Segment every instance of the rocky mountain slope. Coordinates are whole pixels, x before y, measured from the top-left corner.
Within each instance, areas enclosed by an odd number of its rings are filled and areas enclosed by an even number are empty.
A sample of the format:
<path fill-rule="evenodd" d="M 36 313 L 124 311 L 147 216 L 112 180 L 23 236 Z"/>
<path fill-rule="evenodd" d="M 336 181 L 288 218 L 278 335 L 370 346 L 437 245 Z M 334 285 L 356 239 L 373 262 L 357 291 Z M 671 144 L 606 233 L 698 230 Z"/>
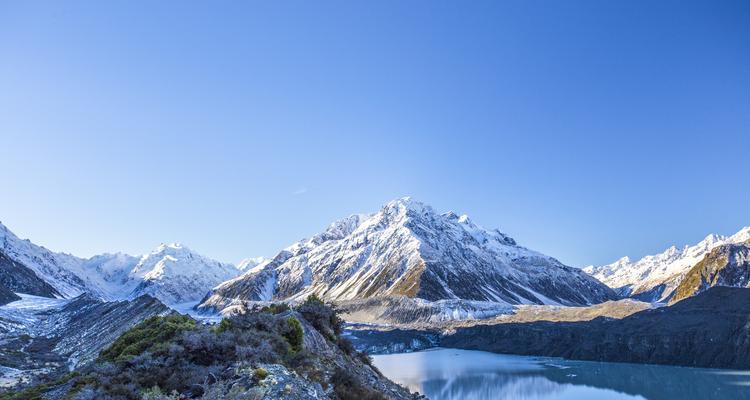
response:
<path fill-rule="evenodd" d="M 99 255 L 86 259 L 63 253 L 53 252 L 28 240 L 21 240 L 6 227 L 0 223 L 0 267 L 0 282 L 17 292 L 49 297 L 72 298 L 85 293 L 103 300 L 113 300 L 132 299 L 144 294 L 149 294 L 169 304 L 199 301 L 212 287 L 236 276 L 240 271 L 237 267 L 212 260 L 197 253 L 178 243 L 160 245 L 150 253 L 139 257 L 120 253 Z"/>
<path fill-rule="evenodd" d="M 85 273 L 81 268 L 81 259 L 75 257 L 68 254 L 53 252 L 41 246 L 37 246 L 28 240 L 21 240 L 6 227 L 0 223 L 0 251 L 9 259 L 32 270 L 37 277 L 45 281 L 49 286 L 53 287 L 56 293 L 67 298 L 71 298 L 87 292 L 103 297 L 104 293 L 101 287 L 94 282 L 88 281 Z"/>
<path fill-rule="evenodd" d="M 549 356 L 596 361 L 668 364 L 698 367 L 750 369 L 750 359 L 746 355 L 750 353 L 750 289 L 722 287 L 715 287 L 670 306 L 642 311 L 620 320 L 600 318 L 584 322 L 543 322 L 500 324 L 457 329 L 454 334 L 441 337 L 440 346 L 517 354 Z"/>
<path fill-rule="evenodd" d="M 739 244 L 725 244 L 713 249 L 685 275 L 669 301 L 673 303 L 705 291 L 714 286 L 746 287 L 750 286 L 750 240 Z"/>
<path fill-rule="evenodd" d="M 596 267 L 592 266 L 584 268 L 584 271 L 616 290 L 620 295 L 632 297 L 645 301 L 655 301 L 664 302 L 668 300 L 689 270 L 705 257 L 711 250 L 722 245 L 741 243 L 750 239 L 750 227 L 746 227 L 731 236 L 709 235 L 696 245 L 686 246 L 681 249 L 674 246 L 659 254 L 647 256 L 635 262 L 625 257 L 611 264 Z"/>
<path fill-rule="evenodd" d="M 440 214 L 428 206 L 407 197 L 390 202 L 373 215 L 354 215 L 334 223 L 322 233 L 296 243 L 283 250 L 271 260 L 217 287 L 201 304 L 202 308 L 223 309 L 245 301 L 295 300 L 313 293 L 327 300 L 347 300 L 377 297 L 403 296 L 434 301 L 451 299 L 514 304 L 554 304 L 581 305 L 601 302 L 617 297 L 611 289 L 577 269 L 566 266 L 553 258 L 518 245 L 511 237 L 497 230 L 487 230 L 475 224 L 467 217 L 451 213 Z"/>
<path fill-rule="evenodd" d="M 40 278 L 29 268 L 11 259 L 2 251 L 0 251 L 0 285 L 13 292 L 18 292 L 45 297 L 60 297 L 61 295 L 56 289 Z"/>
<path fill-rule="evenodd" d="M 75 373 L 21 391 L 19 387 L 13 388 L 24 398 L 33 398 L 32 393 L 41 398 L 74 398 L 97 399 L 114 398 L 132 400 L 147 398 L 162 399 L 179 397 L 210 400 L 225 399 L 347 400 L 352 399 L 387 400 L 404 400 L 422 398 L 388 380 L 374 368 L 366 355 L 358 353 L 340 336 L 341 324 L 334 310 L 315 300 L 310 300 L 293 309 L 277 306 L 233 316 L 217 326 L 206 326 L 186 316 L 175 314 L 149 318 L 122 334 L 100 353 L 95 363 L 77 369 Z"/>
<path fill-rule="evenodd" d="M 0 365 L 5 367 L 0 373 L 0 381 L 10 381 L 6 377 L 10 376 L 23 382 L 39 376 L 60 374 L 92 361 L 104 347 L 108 346 L 125 331 L 147 318 L 156 315 L 165 315 L 171 311 L 154 297 L 142 296 L 130 301 L 104 302 L 85 294 L 71 300 L 50 299 L 22 294 L 22 299 L 0 307 Z"/>

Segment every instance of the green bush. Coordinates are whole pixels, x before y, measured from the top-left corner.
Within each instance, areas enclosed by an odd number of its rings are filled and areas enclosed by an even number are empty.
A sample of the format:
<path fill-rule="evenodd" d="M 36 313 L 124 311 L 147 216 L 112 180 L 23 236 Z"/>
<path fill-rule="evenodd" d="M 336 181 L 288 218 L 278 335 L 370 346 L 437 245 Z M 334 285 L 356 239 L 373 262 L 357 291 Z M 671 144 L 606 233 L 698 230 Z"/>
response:
<path fill-rule="evenodd" d="M 338 368 L 331 378 L 331 383 L 334 387 L 334 393 L 339 400 L 386 400 L 386 397 L 380 393 L 366 386 L 355 376 L 351 372 Z"/>
<path fill-rule="evenodd" d="M 308 296 L 306 300 L 303 304 L 319 305 L 323 305 L 324 304 L 323 300 L 319 298 L 316 294 L 312 294 Z"/>
<path fill-rule="evenodd" d="M 274 303 L 270 305 L 264 307 L 259 311 L 264 312 L 266 312 L 272 314 L 279 314 L 286 311 L 290 310 L 290 308 L 288 304 L 284 303 Z"/>
<path fill-rule="evenodd" d="M 0 400 L 43 400 L 43 394 L 54 387 L 65 384 L 72 379 L 78 376 L 78 372 L 71 372 L 56 380 L 48 383 L 41 384 L 16 392 L 0 393 Z"/>
<path fill-rule="evenodd" d="M 227 318 L 225 318 L 221 320 L 221 322 L 214 329 L 215 334 L 216 333 L 220 333 L 228 331 L 232 329 L 233 328 L 233 324 L 231 320 Z"/>
<path fill-rule="evenodd" d="M 100 359 L 104 361 L 123 361 L 147 351 L 156 353 L 165 351 L 168 342 L 182 332 L 196 329 L 196 322 L 190 317 L 178 314 L 173 314 L 163 317 L 152 317 L 142 322 L 129 330 L 122 335 L 108 348 L 101 352 Z"/>
<path fill-rule="evenodd" d="M 268 372 L 263 368 L 256 368 L 253 373 L 253 377 L 256 381 L 260 381 L 264 379 L 268 376 Z"/>
<path fill-rule="evenodd" d="M 303 345 L 304 333 L 302 326 L 300 322 L 297 318 L 291 316 L 287 319 L 288 329 L 284 334 L 285 339 L 286 338 L 294 352 L 298 352 L 302 350 Z"/>
<path fill-rule="evenodd" d="M 305 302 L 298 306 L 296 310 L 317 330 L 330 341 L 336 343 L 339 335 L 343 332 L 343 321 L 337 314 L 336 310 L 332 307 L 323 303 L 320 299 L 312 294 Z"/>

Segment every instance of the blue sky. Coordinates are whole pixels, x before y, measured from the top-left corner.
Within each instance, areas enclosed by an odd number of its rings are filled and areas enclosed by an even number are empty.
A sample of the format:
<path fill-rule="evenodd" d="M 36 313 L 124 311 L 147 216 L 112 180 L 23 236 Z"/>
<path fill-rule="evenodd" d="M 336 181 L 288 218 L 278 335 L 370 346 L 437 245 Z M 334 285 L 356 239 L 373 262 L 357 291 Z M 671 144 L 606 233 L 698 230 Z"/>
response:
<path fill-rule="evenodd" d="M 499 227 L 524 244 L 576 266 L 611 262 L 623 255 L 642 256 L 675 244 L 695 243 L 710 232 L 729 234 L 750 223 L 750 161 L 750 1 L 475 1 L 473 2 L 158 2 L 3 2 L 0 6 L 0 175 L 0 220 L 21 236 L 51 248 L 85 256 L 106 251 L 146 252 L 161 242 L 180 241 L 202 253 L 224 261 L 237 261 L 245 256 L 270 255 L 297 239 L 316 233 L 333 220 L 357 212 L 373 212 L 390 199 L 410 195 L 442 211 L 455 210 L 488 227 Z"/>

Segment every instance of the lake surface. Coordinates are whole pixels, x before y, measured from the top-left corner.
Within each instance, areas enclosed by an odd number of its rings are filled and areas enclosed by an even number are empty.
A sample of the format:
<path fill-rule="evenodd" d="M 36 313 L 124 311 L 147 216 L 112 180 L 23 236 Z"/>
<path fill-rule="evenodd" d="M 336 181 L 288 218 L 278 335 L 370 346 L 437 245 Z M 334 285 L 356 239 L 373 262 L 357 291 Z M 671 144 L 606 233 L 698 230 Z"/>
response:
<path fill-rule="evenodd" d="M 373 356 L 374 363 L 384 375 L 396 382 L 428 396 L 432 400 L 500 400 L 504 399 L 525 400 L 692 400 L 750 400 L 750 371 L 715 370 L 679 367 L 563 360 L 558 358 L 516 356 L 455 349 L 432 349 L 420 352 Z"/>

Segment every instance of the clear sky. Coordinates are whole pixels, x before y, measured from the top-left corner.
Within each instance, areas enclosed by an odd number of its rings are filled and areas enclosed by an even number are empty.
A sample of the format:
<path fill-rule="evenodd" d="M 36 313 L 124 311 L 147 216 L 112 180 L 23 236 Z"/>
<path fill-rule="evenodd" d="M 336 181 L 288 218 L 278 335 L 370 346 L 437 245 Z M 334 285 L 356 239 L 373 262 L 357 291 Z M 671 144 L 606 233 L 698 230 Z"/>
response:
<path fill-rule="evenodd" d="M 246 256 L 271 255 L 294 241 L 318 232 L 334 220 L 356 212 L 373 212 L 390 199 L 410 195 L 441 210 L 469 214 L 478 224 L 502 229 L 521 243 L 576 266 L 611 262 L 623 255 L 638 257 L 675 245 L 697 242 L 710 232 L 729 234 L 750 223 L 750 1 L 537 1 L 187 2 L 180 1 L 0 2 L 0 220 L 19 235 L 54 250 L 87 256 L 106 251 L 145 252 L 162 242 L 179 241 L 208 256 L 233 263 Z"/>

